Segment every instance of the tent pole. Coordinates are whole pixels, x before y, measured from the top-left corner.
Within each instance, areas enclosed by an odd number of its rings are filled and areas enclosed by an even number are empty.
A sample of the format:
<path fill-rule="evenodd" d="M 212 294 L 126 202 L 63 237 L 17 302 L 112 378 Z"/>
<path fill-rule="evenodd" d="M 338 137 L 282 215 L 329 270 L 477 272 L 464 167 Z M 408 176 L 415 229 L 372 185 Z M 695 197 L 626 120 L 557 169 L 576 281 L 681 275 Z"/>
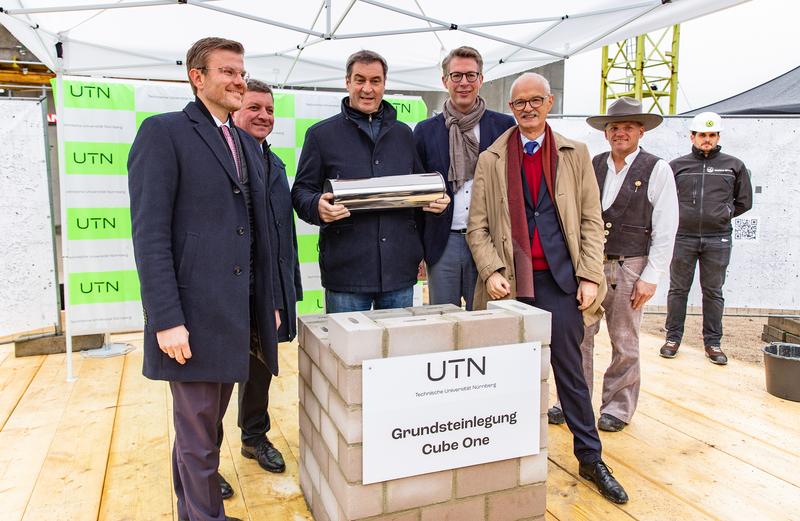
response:
<path fill-rule="evenodd" d="M 57 57 L 58 66 L 56 72 L 56 111 L 57 115 L 56 124 L 58 148 L 59 173 L 61 177 L 60 185 L 61 219 L 62 267 L 65 275 L 64 280 L 64 307 L 65 311 L 64 330 L 66 349 L 67 382 L 72 382 L 76 380 L 73 373 L 73 362 L 72 357 L 73 347 L 69 314 L 70 291 L 69 284 L 69 255 L 66 247 L 68 242 L 65 237 L 68 226 L 66 214 L 65 194 L 66 190 L 65 175 L 66 162 L 64 146 L 65 144 L 64 125 L 63 121 L 64 113 L 63 57 Z"/>
<path fill-rule="evenodd" d="M 331 18 L 332 14 L 331 12 L 332 4 L 332 0 L 325 0 L 326 20 L 326 28 L 325 33 L 329 38 L 331 34 Z"/>

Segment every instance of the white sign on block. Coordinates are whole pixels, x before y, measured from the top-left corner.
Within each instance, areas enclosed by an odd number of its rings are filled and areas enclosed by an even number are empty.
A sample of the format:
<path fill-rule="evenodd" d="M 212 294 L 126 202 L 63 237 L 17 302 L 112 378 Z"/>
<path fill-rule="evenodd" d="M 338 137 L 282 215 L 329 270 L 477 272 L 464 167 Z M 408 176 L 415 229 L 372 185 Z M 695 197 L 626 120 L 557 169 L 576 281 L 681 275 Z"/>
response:
<path fill-rule="evenodd" d="M 539 453 L 540 381 L 541 347 L 539 341 L 482 348 L 363 361 L 363 483 L 367 484 L 443 470 L 535 454 Z"/>

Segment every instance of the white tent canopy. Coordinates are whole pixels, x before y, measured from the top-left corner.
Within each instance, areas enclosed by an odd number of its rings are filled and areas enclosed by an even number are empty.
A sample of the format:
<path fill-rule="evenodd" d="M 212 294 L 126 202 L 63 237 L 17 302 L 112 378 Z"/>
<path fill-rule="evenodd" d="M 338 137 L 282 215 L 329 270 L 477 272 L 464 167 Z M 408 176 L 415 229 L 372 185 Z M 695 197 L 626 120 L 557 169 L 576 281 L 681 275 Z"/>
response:
<path fill-rule="evenodd" d="M 557 2 L 502 0 L 292 0 L 286 2 L 242 0 L 0 0 L 0 23 L 53 70 L 65 74 L 131 78 L 183 80 L 187 77 L 183 63 L 188 46 L 199 38 L 212 35 L 240 40 L 246 48 L 246 65 L 252 76 L 280 86 L 341 87 L 345 60 L 354 51 L 366 48 L 380 52 L 390 64 L 388 87 L 395 90 L 441 90 L 439 62 L 451 48 L 469 44 L 480 50 L 485 59 L 485 79 L 491 80 L 529 69 L 616 41 L 678 23 L 747 1 L 741 0 L 561 0 Z"/>

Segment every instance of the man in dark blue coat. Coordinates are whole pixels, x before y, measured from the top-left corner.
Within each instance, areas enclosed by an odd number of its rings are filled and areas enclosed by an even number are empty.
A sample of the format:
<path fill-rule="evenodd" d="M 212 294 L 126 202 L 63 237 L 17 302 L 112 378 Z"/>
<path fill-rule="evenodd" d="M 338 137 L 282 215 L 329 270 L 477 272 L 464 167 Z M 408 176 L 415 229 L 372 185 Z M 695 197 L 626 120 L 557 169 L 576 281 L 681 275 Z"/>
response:
<path fill-rule="evenodd" d="M 278 340 L 282 342 L 290 341 L 296 336 L 296 303 L 302 296 L 302 287 L 297 248 L 297 240 L 289 186 L 284 163 L 270 148 L 265 138 L 272 132 L 274 124 L 274 98 L 271 88 L 265 83 L 251 78 L 247 83 L 247 91 L 243 98 L 242 108 L 233 115 L 236 125 L 253 137 L 259 142 L 265 163 L 267 191 L 272 220 L 269 230 L 270 242 L 272 246 L 274 305 L 280 312 L 280 326 L 278 330 Z M 238 401 L 239 408 L 238 423 L 241 430 L 242 455 L 251 459 L 256 459 L 261 467 L 270 472 L 280 473 L 285 471 L 285 463 L 282 455 L 267 438 L 267 433 L 270 429 L 270 418 L 268 413 L 269 391 L 272 375 L 269 368 L 251 351 L 249 375 L 247 382 L 239 384 Z M 223 498 L 229 489 L 223 488 Z"/>
<path fill-rule="evenodd" d="M 397 120 L 395 108 L 383 99 L 387 68 L 386 62 L 379 54 L 364 50 L 349 56 L 346 69 L 346 84 L 349 96 L 343 99 L 341 113 L 315 124 L 307 132 L 292 190 L 294 208 L 303 220 L 321 227 L 319 242 L 319 260 L 327 313 L 406 307 L 412 304 L 418 268 L 423 256 L 421 236 L 424 220 L 420 212 L 410 209 L 358 212 L 351 215 L 345 206 L 333 203 L 333 193 L 322 193 L 325 179 L 349 179 L 411 174 L 423 171 L 416 154 L 411 129 Z M 422 209 L 429 212 L 441 213 L 450 202 L 447 195 Z"/>
<path fill-rule="evenodd" d="M 245 90 L 244 50 L 240 43 L 220 38 L 202 38 L 191 47 L 186 58 L 189 79 L 196 98 L 181 111 L 154 116 L 144 121 L 131 148 L 128 165 L 134 252 L 140 280 L 145 321 L 143 374 L 148 378 L 168 381 L 173 397 L 175 439 L 172 458 L 178 517 L 182 520 L 226 521 L 218 479 L 220 423 L 228 404 L 234 383 L 247 380 L 251 344 L 273 374 L 278 374 L 275 309 L 272 282 L 272 256 L 268 235 L 271 218 L 266 195 L 263 159 L 255 140 L 232 124 L 230 113 L 240 108 Z"/>
<path fill-rule="evenodd" d="M 478 156 L 504 132 L 515 124 L 513 117 L 486 109 L 484 100 L 478 95 L 482 84 L 482 57 L 476 49 L 464 45 L 451 51 L 442 62 L 442 81 L 449 94 L 441 113 L 418 124 L 414 130 L 415 145 L 426 172 L 438 171 L 446 176 L 448 194 L 454 201 L 441 216 L 431 214 L 425 218 L 424 242 L 430 304 L 451 304 L 461 306 L 463 297 L 467 310 L 472 310 L 475 286 L 478 274 L 470 251 L 465 239 L 474 173 Z"/>

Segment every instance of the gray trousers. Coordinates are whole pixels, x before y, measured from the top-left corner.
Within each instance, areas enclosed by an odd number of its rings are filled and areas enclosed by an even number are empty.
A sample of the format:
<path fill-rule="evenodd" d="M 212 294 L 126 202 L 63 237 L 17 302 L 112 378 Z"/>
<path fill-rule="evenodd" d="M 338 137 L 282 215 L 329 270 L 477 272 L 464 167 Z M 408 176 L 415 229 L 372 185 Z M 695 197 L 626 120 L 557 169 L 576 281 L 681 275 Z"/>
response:
<path fill-rule="evenodd" d="M 463 298 L 466 303 L 466 310 L 472 310 L 475 287 L 478 275 L 472 256 L 464 235 L 458 232 L 450 232 L 448 236 L 448 242 L 440 259 L 433 265 L 427 267 L 429 298 L 430 304 L 444 304 L 451 303 L 460 307 Z"/>
<path fill-rule="evenodd" d="M 604 375 L 600 413 L 609 414 L 629 424 L 637 406 L 640 386 L 639 335 L 643 309 L 634 310 L 630 304 L 634 286 L 647 263 L 647 256 L 627 258 L 622 261 L 606 261 L 603 266 L 608 286 L 608 292 L 603 302 L 605 316 L 612 348 L 612 360 Z M 593 384 L 593 360 L 594 336 L 599 330 L 599 322 L 587 328 L 581 345 L 584 373 L 590 392 Z"/>
<path fill-rule="evenodd" d="M 626 258 L 621 261 L 606 261 L 603 266 L 608 288 L 608 292 L 603 302 L 605 316 L 612 348 L 612 360 L 604 375 L 600 413 L 609 414 L 629 424 L 637 406 L 640 387 L 639 333 L 643 309 L 634 310 L 630 304 L 634 286 L 647 263 L 647 256 Z M 594 338 L 601 326 L 598 322 L 593 325 L 585 328 L 584 337 L 581 345 L 583 372 L 590 394 L 593 389 L 593 360 Z"/>

